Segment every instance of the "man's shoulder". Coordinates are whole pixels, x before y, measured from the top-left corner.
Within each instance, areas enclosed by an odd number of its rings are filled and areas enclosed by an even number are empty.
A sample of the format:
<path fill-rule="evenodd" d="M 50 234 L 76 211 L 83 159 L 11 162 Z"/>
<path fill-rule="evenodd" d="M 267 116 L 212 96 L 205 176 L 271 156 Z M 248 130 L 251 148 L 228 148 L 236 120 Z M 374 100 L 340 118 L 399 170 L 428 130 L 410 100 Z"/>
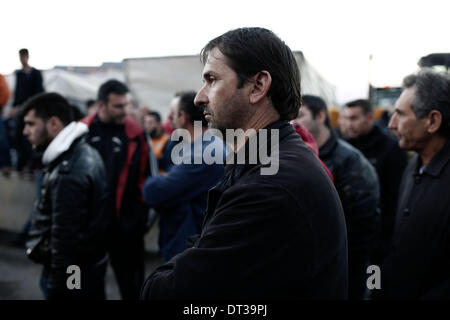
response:
<path fill-rule="evenodd" d="M 338 143 L 335 152 L 335 157 L 337 162 L 348 169 L 352 168 L 357 167 L 364 169 L 368 167 L 372 168 L 373 167 L 361 151 L 346 141 L 338 138 Z"/>
<path fill-rule="evenodd" d="M 282 204 L 291 208 L 292 210 L 299 205 L 298 196 L 289 186 L 278 183 L 274 181 L 266 180 L 261 181 L 242 179 L 226 190 L 221 197 L 221 204 L 226 206 L 230 203 L 242 205 L 246 206 L 246 203 L 252 203 L 253 205 L 257 205 L 261 203 L 275 203 Z"/>
<path fill-rule="evenodd" d="M 237 184 L 253 184 L 270 185 L 276 188 L 283 189 L 295 195 L 299 195 L 300 192 L 306 192 L 305 187 L 309 189 L 308 193 L 320 188 L 325 185 L 331 185 L 331 181 L 316 155 L 299 139 L 290 139 L 290 141 L 280 142 L 279 153 L 271 160 L 277 162 L 278 168 L 274 174 L 263 174 L 262 168 L 276 165 L 272 164 L 266 165 L 259 164 L 252 167 L 237 181 Z"/>
<path fill-rule="evenodd" d="M 341 193 L 342 188 L 346 188 L 354 194 L 358 194 L 363 187 L 365 190 L 374 188 L 379 184 L 376 169 L 363 154 L 362 152 L 345 141 L 339 141 L 335 152 L 333 164 L 334 168 L 333 172 L 337 190 Z M 374 195 L 376 193 L 370 192 Z"/>
<path fill-rule="evenodd" d="M 40 70 L 33 67 L 31 68 L 31 72 L 37 75 L 37 74 L 41 74 L 41 71 Z"/>
<path fill-rule="evenodd" d="M 97 113 L 96 113 L 89 115 L 80 120 L 80 122 L 84 123 L 89 127 L 93 124 L 96 117 L 97 117 Z"/>
<path fill-rule="evenodd" d="M 333 154 L 334 158 L 338 159 L 339 160 L 343 160 L 356 161 L 360 154 L 362 157 L 362 154 L 360 150 L 359 150 L 348 142 L 342 139 L 338 138 L 337 141 L 336 147 L 334 150 Z"/>
<path fill-rule="evenodd" d="M 376 135 L 378 143 L 378 147 L 382 147 L 386 149 L 387 148 L 391 150 L 393 149 L 397 149 L 401 150 L 398 146 L 398 144 L 395 138 L 388 133 L 383 131 L 382 129 L 375 125 L 374 128 Z"/>
<path fill-rule="evenodd" d="M 128 138 L 132 139 L 137 137 L 141 137 L 145 139 L 144 134 L 144 132 L 142 128 L 135 120 L 128 116 L 125 119 L 125 132 L 128 137 Z"/>
<path fill-rule="evenodd" d="M 67 155 L 64 160 L 61 164 L 64 165 L 64 161 L 68 161 L 66 163 L 68 172 L 72 172 L 76 174 L 83 172 L 90 172 L 96 170 L 100 167 L 103 167 L 103 162 L 97 150 L 93 147 L 86 141 L 86 136 L 77 141 L 77 145 L 73 149 L 71 153 Z"/>

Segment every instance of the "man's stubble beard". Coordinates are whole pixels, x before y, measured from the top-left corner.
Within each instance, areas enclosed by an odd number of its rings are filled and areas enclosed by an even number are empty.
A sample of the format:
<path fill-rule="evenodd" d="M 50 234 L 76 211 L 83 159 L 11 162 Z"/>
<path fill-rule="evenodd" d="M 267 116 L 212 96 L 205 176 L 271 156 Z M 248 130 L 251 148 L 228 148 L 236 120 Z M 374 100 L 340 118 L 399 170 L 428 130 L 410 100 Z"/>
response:
<path fill-rule="evenodd" d="M 220 108 L 219 122 L 217 119 L 217 113 L 214 113 L 208 105 L 203 108 L 211 115 L 211 119 L 208 123 L 208 128 L 219 130 L 222 133 L 223 137 L 226 137 L 226 130 L 229 129 L 235 130 L 244 128 L 248 122 L 250 117 L 248 113 L 248 109 L 240 103 L 240 99 L 238 99 L 239 90 L 224 104 Z"/>
<path fill-rule="evenodd" d="M 52 140 L 49 135 L 47 130 L 44 125 L 44 129 L 41 136 L 42 136 L 43 143 L 42 143 L 38 145 L 34 148 L 34 151 L 38 152 L 42 152 L 45 151 L 51 142 Z"/>

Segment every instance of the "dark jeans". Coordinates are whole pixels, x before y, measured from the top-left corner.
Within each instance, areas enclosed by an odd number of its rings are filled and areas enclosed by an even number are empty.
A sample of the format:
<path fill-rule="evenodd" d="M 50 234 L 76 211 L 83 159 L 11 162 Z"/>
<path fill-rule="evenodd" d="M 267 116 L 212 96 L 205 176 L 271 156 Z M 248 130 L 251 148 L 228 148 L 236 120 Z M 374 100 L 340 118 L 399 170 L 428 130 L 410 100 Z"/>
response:
<path fill-rule="evenodd" d="M 123 300 L 139 300 L 141 287 L 144 281 L 144 274 L 145 270 L 144 261 L 144 243 L 143 236 L 140 237 L 135 235 L 125 236 L 119 235 L 115 237 L 110 237 L 109 252 L 110 263 L 114 271 L 117 282 L 120 290 L 121 296 Z"/>

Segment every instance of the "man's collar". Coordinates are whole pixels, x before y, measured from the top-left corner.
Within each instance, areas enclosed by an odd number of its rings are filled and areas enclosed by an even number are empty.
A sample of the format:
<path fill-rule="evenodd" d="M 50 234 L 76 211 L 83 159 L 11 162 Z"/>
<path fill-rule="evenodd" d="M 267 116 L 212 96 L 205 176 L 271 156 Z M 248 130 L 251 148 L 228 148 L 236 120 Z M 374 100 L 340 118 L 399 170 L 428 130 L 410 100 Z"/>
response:
<path fill-rule="evenodd" d="M 333 129 L 330 129 L 330 136 L 323 146 L 319 148 L 319 157 L 322 158 L 326 158 L 334 149 L 337 144 L 337 137 Z"/>
<path fill-rule="evenodd" d="M 263 143 L 259 141 L 261 136 L 261 130 L 266 130 L 267 134 L 262 137 L 265 137 L 268 144 L 268 148 L 267 150 L 270 154 L 270 146 L 269 142 L 271 138 L 272 130 L 279 130 L 279 141 L 283 137 L 290 133 L 294 133 L 293 127 L 286 121 L 282 120 L 278 120 L 265 127 L 256 131 L 257 141 L 258 141 L 257 146 L 257 154 L 259 154 L 259 148 Z M 244 151 L 245 153 L 245 165 L 249 165 L 250 153 L 249 155 L 250 146 L 250 142 L 254 137 L 248 139 L 243 147 L 238 150 L 238 152 L 234 154 L 235 158 Z"/>
<path fill-rule="evenodd" d="M 233 153 L 228 156 L 227 161 L 229 157 L 234 157 L 234 164 L 227 164 L 225 167 L 225 171 L 224 180 L 228 181 L 221 183 L 228 188 L 231 185 L 245 172 L 249 169 L 261 163 L 259 157 L 259 147 L 264 144 L 259 141 L 260 137 L 260 128 L 255 135 L 257 135 L 256 154 L 257 164 L 250 163 L 250 156 L 249 151 L 250 149 L 249 138 L 243 147 L 237 153 Z M 278 130 L 279 138 L 277 142 L 278 143 L 285 137 L 290 134 L 295 134 L 293 126 L 288 122 L 284 120 L 278 120 L 263 128 L 263 129 L 267 130 L 266 138 L 267 148 L 267 155 L 271 154 L 271 146 L 273 146 L 269 142 L 271 138 L 271 134 L 272 130 Z M 238 158 L 239 160 L 238 154 L 245 151 L 245 163 L 237 163 Z"/>
<path fill-rule="evenodd" d="M 43 164 L 46 165 L 50 164 L 52 162 L 65 152 L 70 149 L 74 141 L 88 132 L 88 128 L 86 124 L 79 122 L 73 121 L 61 130 L 58 134 L 52 141 L 46 149 L 43 155 L 42 160 Z"/>
<path fill-rule="evenodd" d="M 377 125 L 373 125 L 372 128 L 367 134 L 359 136 L 359 137 L 347 139 L 347 141 L 353 144 L 360 146 L 371 146 L 377 143 L 378 141 L 382 136 L 383 135 L 381 131 Z"/>
<path fill-rule="evenodd" d="M 432 159 L 429 164 L 425 167 L 424 172 L 425 173 L 432 176 L 437 177 L 440 175 L 443 169 L 450 159 L 450 140 L 447 140 L 447 141 L 443 147 Z M 421 164 L 422 162 L 419 155 L 418 159 L 419 163 L 418 164 L 417 171 Z"/>

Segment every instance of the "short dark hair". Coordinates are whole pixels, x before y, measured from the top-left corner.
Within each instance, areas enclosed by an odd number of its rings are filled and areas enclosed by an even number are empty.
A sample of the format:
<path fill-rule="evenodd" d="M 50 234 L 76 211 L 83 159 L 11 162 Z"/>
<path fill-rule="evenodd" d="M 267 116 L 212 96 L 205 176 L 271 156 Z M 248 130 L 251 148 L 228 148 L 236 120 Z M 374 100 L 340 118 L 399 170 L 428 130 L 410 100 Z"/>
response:
<path fill-rule="evenodd" d="M 349 102 L 344 105 L 347 107 L 361 107 L 362 110 L 365 115 L 366 113 L 366 115 L 373 112 L 373 108 L 371 103 L 368 100 L 364 99 L 358 99 Z"/>
<path fill-rule="evenodd" d="M 35 113 L 35 116 L 42 119 L 46 121 L 52 117 L 55 116 L 60 119 L 64 126 L 68 124 L 73 121 L 73 111 L 72 107 L 69 103 L 64 97 L 59 94 L 54 92 L 48 93 L 41 93 L 34 96 L 26 101 L 23 107 L 22 115 L 25 117 L 27 113 L 34 109 Z"/>
<path fill-rule="evenodd" d="M 201 51 L 201 62 L 205 64 L 210 51 L 217 47 L 226 58 L 229 66 L 236 72 L 239 81 L 238 88 L 242 87 L 248 79 L 264 69 L 270 73 L 272 81 L 268 94 L 272 101 L 274 107 L 280 115 L 280 119 L 285 120 L 291 120 L 297 117 L 301 102 L 300 72 L 295 58 L 289 47 L 277 36 L 272 31 L 262 28 L 239 28 L 228 32 L 210 41 Z"/>
<path fill-rule="evenodd" d="M 127 86 L 123 83 L 115 79 L 111 79 L 102 84 L 99 89 L 98 94 L 98 100 L 101 101 L 106 104 L 108 103 L 108 98 L 111 93 L 119 95 L 123 95 L 129 92 L 129 90 Z"/>
<path fill-rule="evenodd" d="M 317 115 L 318 115 L 320 111 L 324 111 L 326 115 L 325 125 L 329 128 L 331 128 L 328 111 L 326 104 L 324 100 L 318 96 L 310 95 L 303 95 L 302 98 L 302 106 L 306 107 L 310 110 L 313 117 L 315 119 Z"/>
<path fill-rule="evenodd" d="M 28 57 L 29 53 L 28 49 L 24 48 L 23 48 L 19 50 L 19 55 L 27 55 Z"/>
<path fill-rule="evenodd" d="M 155 118 L 157 123 L 161 123 L 161 116 L 159 112 L 153 111 L 149 111 L 147 114 L 147 115 L 152 116 Z"/>
<path fill-rule="evenodd" d="M 85 115 L 83 113 L 78 106 L 74 105 L 71 105 L 73 117 L 73 121 L 78 121 L 84 118 Z"/>
<path fill-rule="evenodd" d="M 412 109 L 418 119 L 426 117 L 432 110 L 436 110 L 440 112 L 442 116 L 442 123 L 438 132 L 444 136 L 450 139 L 450 80 L 449 76 L 426 69 L 417 74 L 413 74 L 404 78 L 403 83 L 404 88 L 415 88 L 414 98 L 411 104 Z"/>
<path fill-rule="evenodd" d="M 203 108 L 195 106 L 194 101 L 196 95 L 196 91 L 184 91 L 175 93 L 175 97 L 179 97 L 178 112 L 183 111 L 189 116 L 189 120 L 193 125 L 195 121 L 201 121 L 203 127 L 207 127 L 208 125 L 205 117 L 203 112 Z"/>
<path fill-rule="evenodd" d="M 96 101 L 97 100 L 92 99 L 88 99 L 90 100 L 87 100 L 86 105 L 86 109 L 87 109 L 95 105 Z"/>

